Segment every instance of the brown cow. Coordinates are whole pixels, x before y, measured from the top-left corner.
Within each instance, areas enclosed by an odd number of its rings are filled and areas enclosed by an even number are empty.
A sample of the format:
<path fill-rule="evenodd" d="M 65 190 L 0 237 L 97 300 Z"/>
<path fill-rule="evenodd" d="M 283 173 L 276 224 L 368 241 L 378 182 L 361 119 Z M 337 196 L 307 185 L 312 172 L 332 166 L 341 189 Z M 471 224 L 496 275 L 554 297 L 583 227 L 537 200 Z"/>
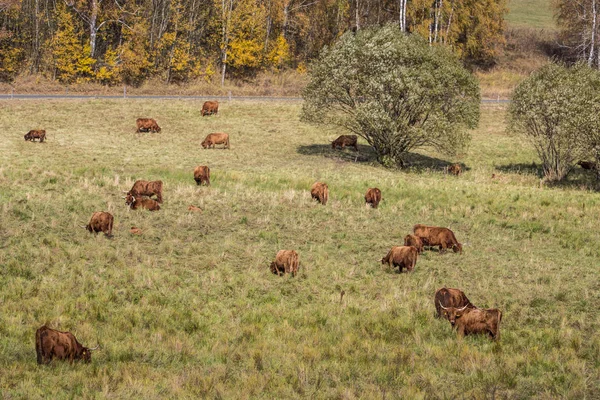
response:
<path fill-rule="evenodd" d="M 136 132 L 140 133 L 141 132 L 161 132 L 161 128 L 160 128 L 155 120 L 151 118 L 138 118 L 136 121 L 137 128 Z"/>
<path fill-rule="evenodd" d="M 346 146 L 353 147 L 357 151 L 358 151 L 357 142 L 357 136 L 355 135 L 342 135 L 335 139 L 332 143 L 332 149 L 336 149 L 336 147 L 340 147 L 342 149 Z"/>
<path fill-rule="evenodd" d="M 297 273 L 299 266 L 299 257 L 297 252 L 293 250 L 280 250 L 277 254 L 275 260 L 271 263 L 270 268 L 271 272 L 280 276 L 283 276 L 284 273 L 291 273 L 295 277 Z"/>
<path fill-rule="evenodd" d="M 461 174 L 462 172 L 462 168 L 460 164 L 454 164 L 447 167 L 447 173 L 457 176 Z"/>
<path fill-rule="evenodd" d="M 365 201 L 367 206 L 370 206 L 369 205 L 373 208 L 378 208 L 378 204 L 380 203 L 381 199 L 381 193 L 380 189 L 376 188 L 369 188 L 366 193 L 365 196 Z"/>
<path fill-rule="evenodd" d="M 205 101 L 202 107 L 201 114 L 202 116 L 216 114 L 218 113 L 218 107 L 219 103 L 216 101 Z"/>
<path fill-rule="evenodd" d="M 409 272 L 413 271 L 417 261 L 418 255 L 417 249 L 412 246 L 393 246 L 385 257 L 381 259 L 382 264 L 388 264 L 392 268 L 399 266 L 399 272 L 401 273 L 403 268 L 406 268 Z"/>
<path fill-rule="evenodd" d="M 424 248 L 422 240 L 418 237 L 414 235 L 405 235 L 404 242 L 404 246 L 412 246 L 416 248 L 419 254 L 423 253 L 423 248 Z"/>
<path fill-rule="evenodd" d="M 592 170 L 596 169 L 596 163 L 592 161 L 580 161 L 576 164 L 587 170 Z"/>
<path fill-rule="evenodd" d="M 155 194 L 157 197 L 156 201 L 162 204 L 162 194 L 163 182 L 159 180 L 157 181 L 153 181 L 139 180 L 135 182 L 130 191 L 124 193 L 128 195 L 130 194 L 136 197 L 145 196 L 151 197 Z"/>
<path fill-rule="evenodd" d="M 454 234 L 450 229 L 441 227 L 434 227 L 418 224 L 413 227 L 414 235 L 422 240 L 424 246 L 439 246 L 440 252 L 445 252 L 447 248 L 452 248 L 454 252 L 460 252 L 462 255 L 462 244 L 458 242 Z"/>
<path fill-rule="evenodd" d="M 102 232 L 108 237 L 112 237 L 112 232 L 114 219 L 113 215 L 107 212 L 94 212 L 87 226 L 83 226 L 91 233 L 91 232 L 95 233 Z"/>
<path fill-rule="evenodd" d="M 497 309 L 480 309 L 466 305 L 460 308 L 456 307 L 446 307 L 439 305 L 443 311 L 443 316 L 449 321 L 453 328 L 457 328 L 457 335 L 462 336 L 473 334 L 488 334 L 493 340 L 498 340 L 500 335 L 499 327 L 502 317 L 502 312 Z"/>
<path fill-rule="evenodd" d="M 229 135 L 226 133 L 212 133 L 207 136 L 201 144 L 203 148 L 212 148 L 210 147 L 216 148 L 216 144 L 223 144 L 225 148 L 230 149 Z"/>
<path fill-rule="evenodd" d="M 158 202 L 150 198 L 141 196 L 133 196 L 132 194 L 128 194 L 125 198 L 126 200 L 125 204 L 129 206 L 131 209 L 136 210 L 140 208 L 146 209 L 150 211 L 156 211 L 160 210 L 160 206 Z"/>
<path fill-rule="evenodd" d="M 326 183 L 318 182 L 316 182 L 312 185 L 311 190 L 311 197 L 319 202 L 323 205 L 326 205 L 328 198 L 329 193 L 328 186 Z"/>
<path fill-rule="evenodd" d="M 68 332 L 63 332 L 52 329 L 45 325 L 36 330 L 36 351 L 38 364 L 48 364 L 55 358 L 59 360 L 68 360 L 71 364 L 75 360 L 82 360 L 88 364 L 91 360 L 91 352 L 99 348 L 99 346 L 92 348 L 87 348 L 81 345 L 72 333 Z"/>
<path fill-rule="evenodd" d="M 44 130 L 31 130 L 26 134 L 24 136 L 25 141 L 35 141 L 37 138 L 40 142 L 44 142 L 46 135 L 46 131 Z"/>
<path fill-rule="evenodd" d="M 202 212 L 204 211 L 200 208 L 196 206 L 192 205 L 191 204 L 188 208 L 188 211 L 198 212 Z"/>
<path fill-rule="evenodd" d="M 461 290 L 453 288 L 440 288 L 435 292 L 434 301 L 434 305 L 436 309 L 436 318 L 441 318 L 443 314 L 442 313 L 442 307 L 449 307 L 460 308 L 466 306 L 471 308 L 475 308 L 475 307 Z"/>
<path fill-rule="evenodd" d="M 140 235 L 142 234 L 142 230 L 134 226 L 132 226 L 130 230 L 130 233 L 136 235 Z"/>
<path fill-rule="evenodd" d="M 197 166 L 194 171 L 194 180 L 196 181 L 197 185 L 206 184 L 208 187 L 210 184 L 210 168 L 207 166 Z"/>

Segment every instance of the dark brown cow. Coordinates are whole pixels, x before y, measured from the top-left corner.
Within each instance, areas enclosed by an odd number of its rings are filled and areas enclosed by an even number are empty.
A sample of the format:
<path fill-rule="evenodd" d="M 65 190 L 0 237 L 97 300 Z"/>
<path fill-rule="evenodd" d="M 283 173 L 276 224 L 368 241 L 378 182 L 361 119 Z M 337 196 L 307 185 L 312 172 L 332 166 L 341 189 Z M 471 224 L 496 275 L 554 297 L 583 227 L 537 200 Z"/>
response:
<path fill-rule="evenodd" d="M 223 144 L 225 148 L 230 149 L 229 135 L 226 133 L 211 133 L 205 138 L 201 144 L 203 148 L 216 148 L 216 144 Z"/>
<path fill-rule="evenodd" d="M 198 185 L 204 184 L 208 186 L 210 185 L 210 168 L 207 166 L 197 166 L 194 171 L 194 179 Z"/>
<path fill-rule="evenodd" d="M 500 335 L 499 327 L 502 317 L 502 312 L 497 309 L 480 309 L 466 305 L 460 308 L 454 307 L 445 307 L 440 305 L 444 317 L 449 321 L 453 328 L 456 328 L 459 336 L 463 336 L 473 334 L 488 334 L 493 340 L 498 340 Z"/>
<path fill-rule="evenodd" d="M 162 196 L 163 182 L 159 180 L 155 181 L 137 180 L 128 192 L 124 192 L 128 195 L 130 194 L 136 197 L 145 196 L 151 197 L 155 194 L 157 197 L 156 201 L 162 204 Z"/>
<path fill-rule="evenodd" d="M 382 264 L 388 264 L 392 268 L 399 266 L 399 272 L 401 273 L 403 268 L 406 268 L 409 272 L 413 271 L 417 261 L 418 255 L 417 249 L 412 246 L 393 246 L 385 257 L 381 259 Z"/>
<path fill-rule="evenodd" d="M 357 136 L 355 135 L 342 135 L 335 139 L 332 143 L 332 149 L 336 149 L 336 147 L 340 147 L 342 149 L 347 146 L 350 147 L 354 147 L 355 150 L 358 151 L 357 140 Z"/>
<path fill-rule="evenodd" d="M 435 317 L 440 318 L 443 316 L 442 307 L 448 307 L 461 308 L 467 306 L 471 308 L 475 308 L 475 307 L 461 290 L 453 288 L 441 288 L 436 291 L 434 299 L 434 303 L 436 310 Z"/>
<path fill-rule="evenodd" d="M 216 114 L 218 113 L 218 107 L 219 103 L 216 101 L 205 101 L 202 107 L 201 114 L 202 116 Z"/>
<path fill-rule="evenodd" d="M 447 167 L 447 173 L 457 176 L 461 174 L 462 172 L 462 168 L 460 164 L 454 164 Z"/>
<path fill-rule="evenodd" d="M 369 188 L 366 193 L 365 196 L 365 201 L 367 206 L 370 206 L 369 205 L 373 208 L 378 208 L 378 204 L 380 203 L 381 199 L 381 193 L 380 189 L 376 188 Z"/>
<path fill-rule="evenodd" d="M 326 183 L 318 182 L 316 182 L 312 185 L 311 190 L 311 197 L 319 202 L 323 205 L 326 205 L 328 198 L 329 193 L 328 186 Z"/>
<path fill-rule="evenodd" d="M 422 240 L 424 246 L 439 246 L 440 252 L 445 252 L 447 248 L 452 248 L 454 252 L 460 252 L 462 255 L 462 244 L 458 242 L 454 234 L 450 229 L 441 227 L 434 227 L 418 224 L 413 227 L 414 235 Z"/>
<path fill-rule="evenodd" d="M 38 364 L 48 364 L 54 359 L 63 360 L 67 360 L 71 363 L 76 360 L 82 360 L 88 364 L 91 360 L 91 352 L 99 347 L 91 348 L 87 348 L 81 345 L 72 333 L 68 332 L 63 332 L 52 329 L 45 325 L 36 330 L 36 351 Z"/>
<path fill-rule="evenodd" d="M 297 252 L 293 250 L 280 250 L 277 254 L 275 260 L 271 263 L 270 268 L 271 272 L 280 276 L 281 276 L 285 273 L 291 273 L 293 277 L 297 274 L 299 266 L 299 257 Z"/>
<path fill-rule="evenodd" d="M 404 242 L 404 246 L 412 246 L 416 248 L 418 252 L 420 255 L 423 251 L 423 247 L 424 248 L 422 240 L 418 237 L 414 235 L 405 235 Z"/>
<path fill-rule="evenodd" d="M 125 204 L 129 206 L 131 209 L 136 210 L 140 208 L 146 209 L 150 211 L 156 211 L 160 210 L 160 206 L 158 202 L 150 198 L 141 196 L 133 196 L 132 194 L 128 194 L 125 198 L 126 200 Z"/>
<path fill-rule="evenodd" d="M 35 141 L 37 138 L 40 142 L 44 142 L 46 135 L 46 131 L 44 130 L 31 130 L 26 134 L 24 136 L 25 141 Z"/>
<path fill-rule="evenodd" d="M 113 215 L 107 212 L 94 212 L 87 226 L 83 226 L 90 232 L 97 233 L 102 232 L 108 237 L 112 237 L 112 232 L 114 219 Z"/>
<path fill-rule="evenodd" d="M 596 169 L 596 163 L 592 161 L 580 161 L 576 164 L 587 170 L 592 170 Z"/>
<path fill-rule="evenodd" d="M 151 118 L 139 118 L 136 120 L 137 130 L 138 133 L 143 132 L 161 132 L 161 128 L 160 128 L 155 120 Z"/>

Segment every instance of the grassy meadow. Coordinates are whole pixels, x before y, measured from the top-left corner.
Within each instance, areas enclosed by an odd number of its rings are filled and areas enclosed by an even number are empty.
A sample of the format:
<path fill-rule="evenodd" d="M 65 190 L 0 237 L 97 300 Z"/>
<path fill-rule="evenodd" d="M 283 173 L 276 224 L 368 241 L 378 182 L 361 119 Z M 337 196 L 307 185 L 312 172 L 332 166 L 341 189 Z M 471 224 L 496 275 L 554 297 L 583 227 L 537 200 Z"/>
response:
<path fill-rule="evenodd" d="M 300 103 L 223 102 L 218 117 L 200 117 L 200 101 L 93 100 L 89 101 L 5 101 L 0 103 L 0 399 L 83 398 L 358 399 L 425 398 L 600 399 L 600 246 L 600 195 L 589 189 L 591 176 L 578 168 L 567 183 L 558 187 L 541 186 L 535 154 L 530 147 L 504 132 L 505 107 L 482 106 L 482 119 L 468 152 L 452 160 L 427 152 L 410 156 L 411 168 L 401 171 L 380 167 L 363 141 L 359 151 L 332 151 L 329 144 L 339 133 L 299 123 Z M 495 343 L 483 336 L 458 339 L 448 323 L 434 318 L 433 292 L 443 286 L 461 288 L 475 305 L 502 309 L 501 338 Z M 464 254 L 425 252 L 413 272 L 398 274 L 379 263 L 391 246 L 398 245 L 416 222 L 450 227 L 464 245 Z M 72 331 L 85 346 L 102 345 L 89 364 L 37 366 L 34 333 L 44 322 L 57 329 Z M 121 197 L 137 178 L 164 181 L 164 203 L 160 212 L 128 211 Z M 296 249 L 301 257 L 298 277 L 271 275 L 268 266 L 279 249 Z M 114 239 L 89 234 L 84 228 L 94 210 L 115 215 Z M 200 144 L 206 133 L 228 131 L 232 150 L 203 150 Z M 316 179 L 329 183 L 331 201 L 323 207 L 310 200 L 309 187 Z M 134 134 L 136 117 L 155 117 L 162 128 L 161 134 Z M 364 192 L 375 185 L 382 190 L 384 200 L 377 211 L 364 207 Z M 192 172 L 196 165 L 210 165 L 212 187 L 196 187 Z M 47 143 L 24 142 L 23 134 L 37 127 L 48 130 Z M 461 162 L 468 169 L 460 178 L 441 173 L 447 162 Z M 139 237 L 128 232 L 133 225 L 144 231 Z M 188 205 L 200 206 L 202 213 L 187 212 Z"/>
<path fill-rule="evenodd" d="M 508 3 L 509 12 L 506 16 L 506 20 L 510 27 L 523 27 L 536 28 L 553 29 L 555 26 L 553 15 L 552 0 L 509 0 Z"/>

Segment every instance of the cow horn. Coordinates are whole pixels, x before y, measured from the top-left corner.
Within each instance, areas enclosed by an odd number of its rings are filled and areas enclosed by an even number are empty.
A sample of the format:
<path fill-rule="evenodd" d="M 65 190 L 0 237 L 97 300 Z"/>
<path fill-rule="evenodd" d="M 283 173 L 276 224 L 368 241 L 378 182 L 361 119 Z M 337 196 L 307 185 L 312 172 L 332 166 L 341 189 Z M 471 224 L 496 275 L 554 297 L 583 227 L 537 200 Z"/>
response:
<path fill-rule="evenodd" d="M 442 305 L 440 301 L 438 301 L 439 304 L 442 309 L 447 310 L 447 308 Z"/>
<path fill-rule="evenodd" d="M 84 228 L 87 228 L 87 225 L 83 225 L 80 227 Z"/>
<path fill-rule="evenodd" d="M 459 311 L 464 311 L 468 306 L 468 304 L 466 305 L 462 308 L 459 309 Z"/>
<path fill-rule="evenodd" d="M 96 347 L 92 348 L 88 348 L 89 351 L 94 351 L 99 349 L 100 347 L 99 343 Z"/>

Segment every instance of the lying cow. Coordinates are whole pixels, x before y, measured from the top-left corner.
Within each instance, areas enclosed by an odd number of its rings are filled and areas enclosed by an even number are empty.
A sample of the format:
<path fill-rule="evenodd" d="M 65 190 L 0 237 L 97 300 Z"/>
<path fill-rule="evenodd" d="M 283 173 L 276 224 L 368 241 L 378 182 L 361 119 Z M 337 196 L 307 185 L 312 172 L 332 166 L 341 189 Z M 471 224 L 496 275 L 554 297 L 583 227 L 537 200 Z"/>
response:
<path fill-rule="evenodd" d="M 88 224 L 84 227 L 91 233 L 95 233 L 102 232 L 108 237 L 112 237 L 112 232 L 114 219 L 113 215 L 107 212 L 94 212 Z"/>
<path fill-rule="evenodd" d="M 457 176 L 461 174 L 462 172 L 462 168 L 460 164 L 454 164 L 447 167 L 447 173 Z"/>
<path fill-rule="evenodd" d="M 441 227 L 434 227 L 418 224 L 413 227 L 414 235 L 422 240 L 424 246 L 439 246 L 440 252 L 444 252 L 449 248 L 453 249 L 454 252 L 460 252 L 462 255 L 462 244 L 458 242 L 454 234 L 450 229 Z"/>
<path fill-rule="evenodd" d="M 216 148 L 216 144 L 223 144 L 225 148 L 230 149 L 229 135 L 226 133 L 212 133 L 207 136 L 201 144 L 204 149 L 209 148 Z"/>
<path fill-rule="evenodd" d="M 157 198 L 156 201 L 162 204 L 162 196 L 163 182 L 159 180 L 155 181 L 137 180 L 128 192 L 124 192 L 128 195 L 130 194 L 136 197 L 145 196 L 151 197 L 155 194 Z"/>
<path fill-rule="evenodd" d="M 280 276 L 283 276 L 284 273 L 291 273 L 293 277 L 297 274 L 299 266 L 299 257 L 297 252 L 293 250 L 280 250 L 277 254 L 275 260 L 271 263 L 270 268 L 271 272 Z"/>
<path fill-rule="evenodd" d="M 198 185 L 204 184 L 208 186 L 210 185 L 210 168 L 207 166 L 197 166 L 194 171 L 194 179 Z"/>
<path fill-rule="evenodd" d="M 149 118 L 138 118 L 136 121 L 137 129 L 136 133 L 145 132 L 152 132 L 152 133 L 161 131 L 161 129 L 158 125 L 155 119 Z"/>
<path fill-rule="evenodd" d="M 445 307 L 440 304 L 440 307 L 443 311 L 443 316 L 449 321 L 453 328 L 456 328 L 459 336 L 463 336 L 473 334 L 487 334 L 493 339 L 498 340 L 500 335 L 499 327 L 502 317 L 502 312 L 497 309 L 482 309 L 471 307 L 465 304 L 462 308 L 454 307 Z"/>
<path fill-rule="evenodd" d="M 365 201 L 367 206 L 370 206 L 369 205 L 373 208 L 378 208 L 378 204 L 380 203 L 381 199 L 381 193 L 380 189 L 376 188 L 369 188 L 366 193 L 365 196 Z"/>
<path fill-rule="evenodd" d="M 205 101 L 202 107 L 201 114 L 202 116 L 216 114 L 218 113 L 218 105 L 219 105 L 217 101 Z"/>
<path fill-rule="evenodd" d="M 46 135 L 46 131 L 44 130 L 31 130 L 26 134 L 24 136 L 25 141 L 35 141 L 35 139 L 38 139 L 40 143 L 44 142 Z"/>
<path fill-rule="evenodd" d="M 475 307 L 461 290 L 453 288 L 441 288 L 436 291 L 434 298 L 434 305 L 436 309 L 436 318 L 441 318 L 443 315 L 442 311 L 442 307 L 449 307 L 460 308 L 466 306 L 471 308 L 475 308 Z"/>
<path fill-rule="evenodd" d="M 150 198 L 141 196 L 136 196 L 129 194 L 125 198 L 126 200 L 125 204 L 131 208 L 129 209 L 136 210 L 140 208 L 146 209 L 150 211 L 156 211 L 160 210 L 160 206 L 158 202 Z"/>
<path fill-rule="evenodd" d="M 326 205 L 328 198 L 329 193 L 328 189 L 328 185 L 325 183 L 320 182 L 316 182 L 312 185 L 311 190 L 311 195 L 312 199 L 316 200 L 323 205 Z"/>
<path fill-rule="evenodd" d="M 92 348 L 87 348 L 81 345 L 72 333 L 68 332 L 63 332 L 52 329 L 45 325 L 36 330 L 36 351 L 38 364 L 48 364 L 54 359 L 63 360 L 67 360 L 71 363 L 76 360 L 82 360 L 88 364 L 91 360 L 91 352 L 99 348 L 99 346 Z"/>
<path fill-rule="evenodd" d="M 393 246 L 385 257 L 381 259 L 382 264 L 388 264 L 391 268 L 398 267 L 401 274 L 403 268 L 406 268 L 408 272 L 413 271 L 417 261 L 418 255 L 417 249 L 412 246 Z"/>
<path fill-rule="evenodd" d="M 580 161 L 576 164 L 587 170 L 592 170 L 596 169 L 596 163 L 592 161 Z"/>
<path fill-rule="evenodd" d="M 332 149 L 336 149 L 336 147 L 340 147 L 342 149 L 347 146 L 352 147 L 357 151 L 358 151 L 357 140 L 357 136 L 355 135 L 342 135 L 335 139 L 332 143 Z"/>
<path fill-rule="evenodd" d="M 412 246 L 416 248 L 419 254 L 423 253 L 424 246 L 422 240 L 418 237 L 414 235 L 405 235 L 404 242 L 404 246 Z"/>

